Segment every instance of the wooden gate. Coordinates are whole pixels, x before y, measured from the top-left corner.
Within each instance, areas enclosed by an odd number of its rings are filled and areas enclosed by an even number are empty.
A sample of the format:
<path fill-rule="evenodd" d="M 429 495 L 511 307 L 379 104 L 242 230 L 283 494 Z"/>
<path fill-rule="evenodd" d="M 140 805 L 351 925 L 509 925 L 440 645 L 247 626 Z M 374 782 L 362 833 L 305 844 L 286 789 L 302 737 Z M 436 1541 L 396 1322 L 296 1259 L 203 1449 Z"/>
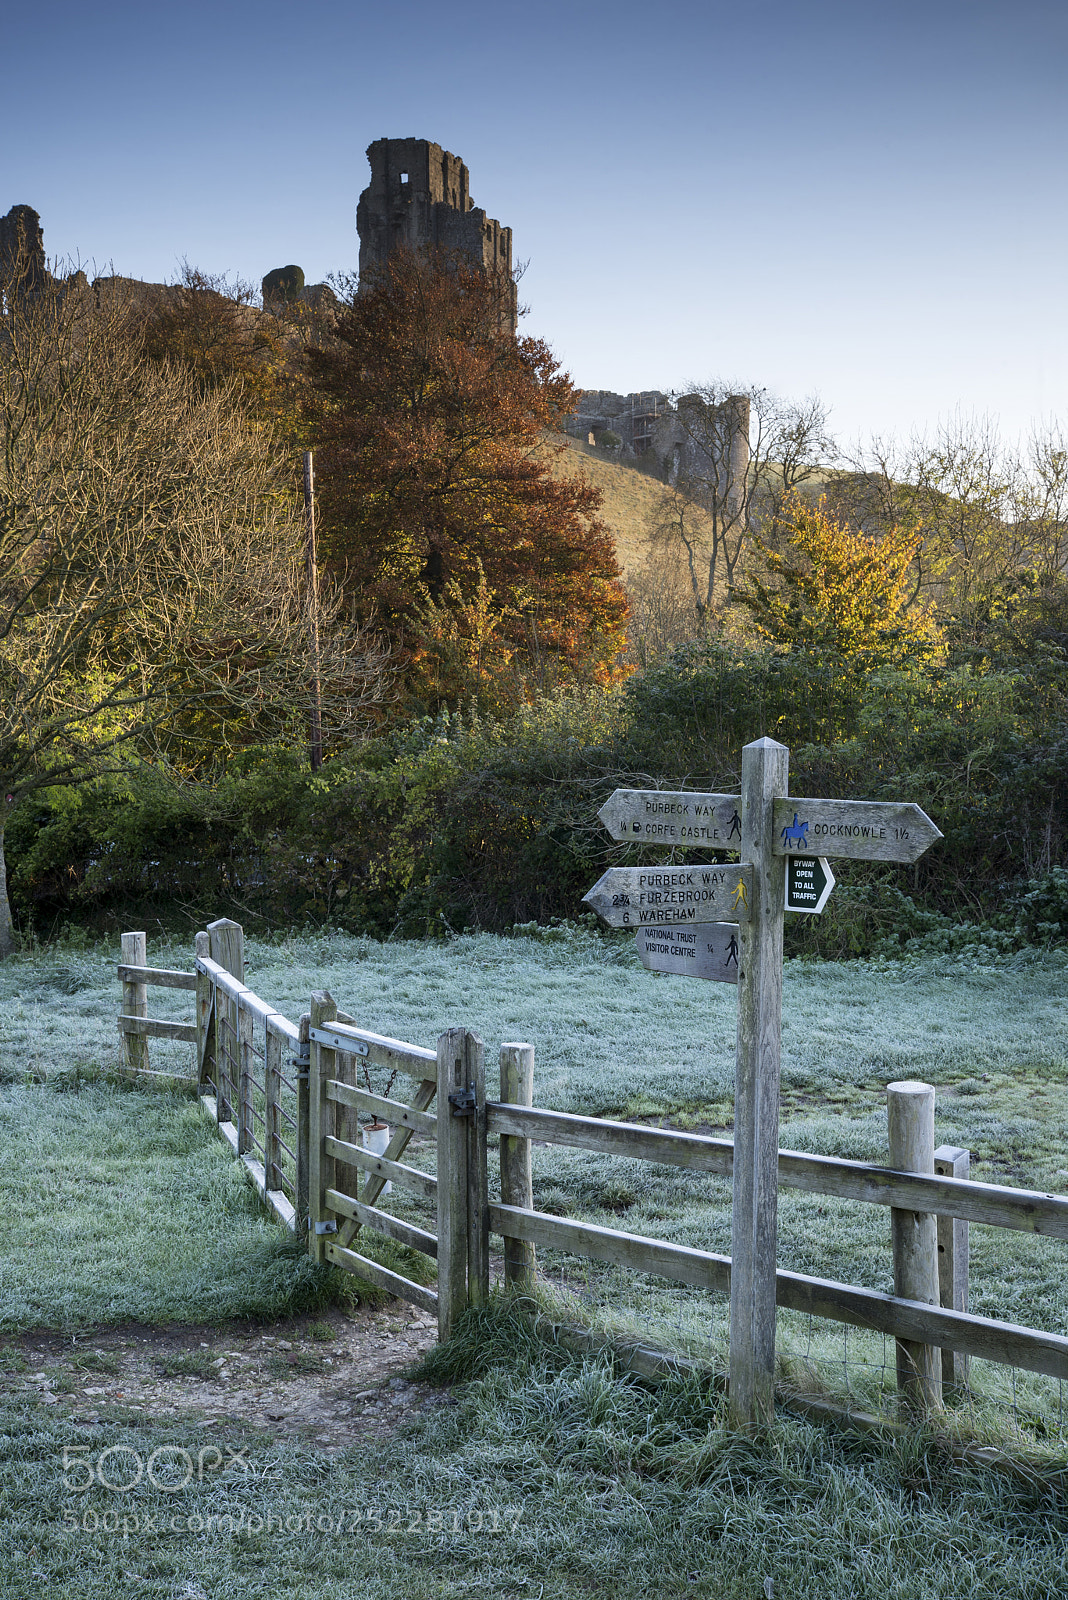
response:
<path fill-rule="evenodd" d="M 485 1138 L 479 1138 L 479 1108 L 485 1105 L 481 1040 L 462 1028 L 441 1035 L 437 1052 L 375 1034 L 341 1013 L 327 991 L 312 995 L 309 1025 L 309 1127 L 308 1240 L 311 1253 L 437 1315 L 440 1337 L 446 1337 L 463 1306 L 489 1289 L 485 1205 Z M 412 1281 L 352 1248 L 362 1227 L 371 1229 L 434 1258 L 438 1264 L 438 1291 Z M 436 1204 L 437 1234 L 389 1213 L 377 1204 L 387 1181 Z M 416 1085 L 409 1101 L 379 1095 L 357 1080 L 362 1068 L 372 1066 L 412 1078 Z M 382 1155 L 361 1146 L 357 1115 L 372 1112 L 396 1129 Z M 432 1174 L 400 1160 L 415 1134 L 434 1141 L 437 1171 Z M 466 1225 L 473 1206 L 477 1227 Z"/>

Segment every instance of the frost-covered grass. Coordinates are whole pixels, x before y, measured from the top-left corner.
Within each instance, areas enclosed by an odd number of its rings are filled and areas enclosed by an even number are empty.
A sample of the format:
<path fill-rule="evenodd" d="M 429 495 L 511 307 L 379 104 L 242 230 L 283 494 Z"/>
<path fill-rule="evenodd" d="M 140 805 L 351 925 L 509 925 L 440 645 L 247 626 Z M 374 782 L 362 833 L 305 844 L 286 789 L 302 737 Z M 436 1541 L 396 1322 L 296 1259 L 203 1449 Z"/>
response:
<path fill-rule="evenodd" d="M 313 990 L 326 988 L 369 1028 L 431 1046 L 444 1028 L 463 1023 L 483 1035 L 491 1086 L 500 1042 L 521 1039 L 536 1045 L 535 1104 L 589 1114 L 636 1117 L 723 1132 L 731 1127 L 735 993 L 729 986 L 653 976 L 638 966 L 630 943 L 566 929 L 539 938 L 464 937 L 441 943 L 386 943 L 326 934 L 247 944 L 246 982 L 295 1021 Z M 1068 960 L 1063 953 L 1028 952 L 985 960 L 942 958 L 900 963 L 788 963 L 783 989 L 783 1145 L 879 1162 L 886 1161 L 885 1083 L 896 1077 L 924 1078 L 938 1086 L 936 1139 L 971 1149 L 975 1176 L 1052 1191 L 1068 1191 Z M 210 1232 L 213 1209 L 192 1197 L 206 1177 L 177 1178 L 184 1160 L 234 1172 L 183 1104 L 104 1086 L 77 1097 L 55 1091 L 70 1071 L 117 1067 L 115 950 L 97 947 L 16 959 L 0 969 L 0 1034 L 9 1105 L 28 1108 L 9 1128 L 41 1127 L 29 1164 L 41 1163 L 54 1142 L 68 1141 L 76 1164 L 75 1128 L 130 1115 L 171 1127 L 178 1145 L 172 1184 L 188 1189 L 198 1225 L 186 1246 L 191 1274 L 200 1250 L 206 1280 L 219 1274 L 218 1248 L 244 1260 L 241 1228 Z M 729 1252 L 729 1185 L 718 1179 L 584 1152 L 535 1149 L 536 1205 L 631 1231 Z M 780 1196 L 780 1261 L 800 1271 L 890 1289 L 889 1214 L 881 1207 L 855 1205 L 784 1190 Z M 1068 1333 L 1068 1277 L 1065 1246 L 1024 1234 L 972 1226 L 971 1304 L 974 1311 Z M 699 1351 L 721 1346 L 722 1305 L 707 1297 L 611 1269 L 547 1256 L 544 1264 L 558 1286 L 571 1286 L 589 1312 Z M 783 1317 L 783 1357 L 801 1382 L 809 1360 L 833 1387 L 844 1371 L 860 1397 L 869 1398 L 894 1363 L 881 1342 Z M 81 1240 L 88 1286 L 94 1257 L 110 1273 L 109 1244 L 128 1190 L 129 1238 L 145 1230 L 144 1199 L 158 1186 L 150 1140 L 143 1153 L 116 1157 L 107 1224 Z M 153 988 L 149 1008 L 155 1015 L 190 1015 L 191 995 Z M 190 967 L 190 948 L 150 941 L 150 963 Z M 1029 1414 L 1048 1403 L 1048 1388 L 1020 1378 L 1016 1398 Z M 165 1288 L 156 1292 L 154 1315 L 187 1315 L 188 1289 L 181 1287 L 168 1314 Z M 27 1305 L 41 1307 L 55 1289 L 35 1285 Z M 167 1048 L 152 1042 L 154 1065 L 167 1064 Z M 170 1047 L 170 1061 L 179 1066 L 188 1048 Z M 41 1198 L 40 1226 L 48 1229 L 48 1196 Z M 25 1254 L 14 1276 L 22 1282 L 30 1268 Z M 133 1315 L 129 1293 L 115 1315 Z M 84 1106 L 83 1123 L 64 1108 Z"/>
<path fill-rule="evenodd" d="M 1068 1590 L 1068 1525 L 1063 1498 L 1049 1485 L 955 1462 L 921 1433 L 889 1444 L 783 1416 L 768 1436 L 752 1439 L 728 1431 L 719 1395 L 691 1381 L 649 1390 L 597 1360 L 578 1360 L 541 1343 L 526 1324 L 495 1308 L 469 1321 L 438 1362 L 438 1376 L 456 1383 L 456 1404 L 410 1420 L 395 1437 L 324 1455 L 255 1435 L 191 1436 L 188 1426 L 115 1414 L 103 1425 L 71 1429 L 34 1400 L 12 1398 L 0 1419 L 0 1465 L 5 1487 L 0 1533 L 0 1597 L 145 1595 L 150 1600 L 321 1600 L 456 1600 L 469 1595 L 564 1600 L 587 1594 L 622 1600 L 761 1600 L 766 1594 L 791 1600 L 1059 1600 Z M 126 1492 L 64 1489 L 64 1448 L 70 1461 L 97 1463 L 110 1479 L 155 1455 L 155 1468 Z M 181 1487 L 183 1449 L 197 1459 L 204 1443 L 209 1470 Z M 85 1466 L 66 1472 L 72 1486 L 86 1481 Z"/>
<path fill-rule="evenodd" d="M 187 1096 L 73 1081 L 60 1087 L 3 1085 L 0 1091 L 0 1327 L 5 1331 L 43 1325 L 67 1328 L 120 1321 L 216 1320 L 235 1315 L 274 1316 L 310 1303 L 323 1292 L 316 1269 L 263 1214 L 243 1172 Z"/>
<path fill-rule="evenodd" d="M 1044 1484 L 957 1463 L 919 1430 L 890 1443 L 812 1425 L 785 1411 L 765 1438 L 731 1435 L 717 1393 L 689 1379 L 650 1391 L 598 1359 L 579 1360 L 542 1344 L 532 1326 L 495 1304 L 438 1353 L 430 1375 L 457 1383 L 457 1404 L 409 1421 L 394 1438 L 326 1455 L 251 1434 L 227 1441 L 247 1462 L 170 1493 L 144 1481 L 125 1494 L 63 1488 L 64 1447 L 197 1450 L 218 1440 L 117 1412 L 98 1426 L 74 1428 L 25 1396 L 0 1396 L 0 1596 L 140 1594 L 165 1600 L 241 1597 L 444 1600 L 474 1593 L 559 1600 L 586 1593 L 617 1597 L 848 1600 L 859 1594 L 906 1600 L 1039 1600 L 1068 1594 L 1068 1529 L 1062 1496 Z M 91 948 L 17 959 L 0 968 L 0 1326 L 273 1314 L 312 1299 L 324 1286 L 259 1211 L 240 1170 L 181 1089 L 128 1087 L 117 1078 L 115 949 Z M 294 1019 L 322 986 L 370 1027 L 429 1045 L 446 1026 L 465 1023 L 483 1034 L 491 1072 L 502 1039 L 534 1042 L 538 1104 L 718 1129 L 730 1128 L 734 991 L 644 974 L 626 945 L 566 932 L 556 941 L 475 937 L 437 946 L 318 937 L 248 945 L 249 984 Z M 968 964 L 789 966 L 784 999 L 784 1145 L 885 1161 L 884 1083 L 895 1076 L 925 1077 L 938 1085 L 938 1138 L 973 1149 L 976 1173 L 1046 1188 L 1066 1188 L 1068 1129 L 1063 1089 L 1068 1051 L 1067 962 L 1053 955 Z M 721 1181 L 586 1153 L 535 1149 L 536 1204 L 631 1230 L 727 1251 L 730 1195 Z M 724 1303 L 681 1287 L 543 1253 L 545 1298 L 612 1328 L 713 1356 L 724 1351 Z M 891 1279 L 886 1211 L 782 1192 L 781 1259 L 789 1266 L 885 1288 Z M 1068 1275 L 1059 1243 L 972 1227 L 972 1298 L 977 1309 L 1068 1332 Z M 852 1331 L 781 1319 L 782 1372 L 801 1387 L 837 1388 L 875 1403 L 893 1351 Z M 991 1399 L 1014 1400 L 1023 1441 L 1063 1452 L 1052 1386 L 976 1364 L 978 1398 L 961 1431 L 1006 1438 Z M 188 1016 L 189 995 L 152 990 L 154 1015 Z M 154 943 L 152 963 L 188 967 L 188 949 Z M 153 1045 L 154 1065 L 182 1066 L 185 1050 Z"/>

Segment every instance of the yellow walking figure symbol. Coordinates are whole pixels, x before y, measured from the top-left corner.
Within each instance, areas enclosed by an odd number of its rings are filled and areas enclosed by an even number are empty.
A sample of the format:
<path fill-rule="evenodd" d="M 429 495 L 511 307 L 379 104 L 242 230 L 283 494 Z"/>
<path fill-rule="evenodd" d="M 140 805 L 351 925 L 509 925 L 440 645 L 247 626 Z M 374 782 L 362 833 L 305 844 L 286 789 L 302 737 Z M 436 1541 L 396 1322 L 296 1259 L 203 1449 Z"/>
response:
<path fill-rule="evenodd" d="M 748 910 L 748 903 L 746 890 L 744 880 L 739 879 L 734 894 L 734 899 L 732 903 L 731 910 L 736 912 L 740 909 Z"/>

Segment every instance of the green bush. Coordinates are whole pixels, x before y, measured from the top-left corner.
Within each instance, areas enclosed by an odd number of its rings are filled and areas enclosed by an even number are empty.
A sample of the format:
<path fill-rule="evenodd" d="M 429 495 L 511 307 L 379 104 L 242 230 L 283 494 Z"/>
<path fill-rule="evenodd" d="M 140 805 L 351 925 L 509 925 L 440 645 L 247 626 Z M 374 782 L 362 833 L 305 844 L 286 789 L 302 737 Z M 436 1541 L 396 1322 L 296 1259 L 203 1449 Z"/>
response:
<path fill-rule="evenodd" d="M 22 925 L 43 931 L 80 918 L 111 928 L 136 916 L 186 926 L 226 912 L 261 928 L 328 924 L 378 937 L 437 935 L 473 928 L 565 927 L 582 913 L 581 897 L 608 864 L 665 858 L 668 852 L 612 843 L 597 819 L 597 809 L 615 786 L 731 789 L 738 783 L 742 745 L 766 733 L 791 746 L 791 790 L 794 794 L 915 801 L 946 835 L 911 868 L 849 862 L 822 916 L 788 918 L 787 952 L 835 957 L 1068 939 L 1068 896 L 1063 865 L 1034 880 L 1034 860 L 1064 861 L 1068 849 L 1068 671 L 1029 675 L 1015 668 L 884 671 L 859 679 L 848 670 L 814 669 L 802 654 L 744 653 L 704 640 L 631 679 L 624 691 L 554 694 L 501 723 L 442 713 L 353 747 L 312 775 L 299 751 L 271 746 L 242 753 L 216 782 L 176 784 L 143 765 L 83 787 L 48 791 L 17 810 L 8 827 L 12 891 Z"/>
<path fill-rule="evenodd" d="M 1044 944 L 1068 941 L 1068 868 L 1057 866 L 1040 878 L 1030 880 L 1026 891 L 1020 898 L 1017 919 L 1017 930 L 1029 943 Z"/>

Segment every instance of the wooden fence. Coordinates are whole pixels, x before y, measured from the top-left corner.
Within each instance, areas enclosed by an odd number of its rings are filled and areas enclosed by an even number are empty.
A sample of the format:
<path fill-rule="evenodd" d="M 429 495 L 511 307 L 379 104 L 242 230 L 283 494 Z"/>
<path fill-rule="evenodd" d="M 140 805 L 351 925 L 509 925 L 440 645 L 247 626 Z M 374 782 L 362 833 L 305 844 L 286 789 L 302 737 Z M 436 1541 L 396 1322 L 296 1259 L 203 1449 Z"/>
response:
<path fill-rule="evenodd" d="M 503 1286 L 520 1294 L 534 1287 L 537 1246 L 615 1264 L 705 1289 L 731 1293 L 731 1259 L 726 1256 L 534 1210 L 530 1141 L 625 1157 L 726 1177 L 733 1174 L 734 1145 L 728 1140 L 533 1107 L 534 1049 L 525 1043 L 500 1045 L 500 1099 L 487 1095 L 483 1045 L 471 1030 L 451 1029 L 432 1050 L 380 1036 L 339 1010 L 329 993 L 316 993 L 298 1024 L 287 1020 L 244 985 L 242 929 L 223 919 L 196 936 L 195 973 L 162 972 L 147 968 L 143 935 L 123 935 L 123 1012 L 119 1019 L 127 1066 L 146 1071 L 148 1037 L 194 1038 L 200 1100 L 277 1219 L 304 1236 L 314 1258 L 349 1270 L 435 1314 L 444 1340 L 465 1308 L 489 1296 L 491 1235 L 503 1241 Z M 893 1337 L 898 1343 L 898 1380 L 907 1400 L 926 1409 L 939 1403 L 941 1381 L 962 1383 L 972 1356 L 1068 1380 L 1068 1338 L 967 1312 L 967 1228 L 970 1221 L 1068 1241 L 1068 1198 L 967 1179 L 967 1152 L 944 1147 L 916 1158 L 927 1170 L 914 1171 L 783 1150 L 778 1153 L 778 1185 L 889 1209 L 897 1291 L 893 1295 L 784 1270 L 776 1272 L 776 1305 Z M 436 1289 L 408 1280 L 355 1248 L 365 1227 L 436 1259 Z M 153 981 L 196 991 L 196 1019 L 190 1025 L 152 1022 L 138 1006 Z M 379 1204 L 387 1182 L 417 1195 L 435 1207 L 436 1234 L 391 1213 Z M 403 1075 L 414 1085 L 409 1100 L 376 1094 L 356 1079 L 365 1064 Z M 360 1114 L 385 1120 L 394 1131 L 382 1155 L 360 1144 Z M 933 1131 L 933 1090 L 909 1084 L 889 1087 L 922 1108 Z M 414 1136 L 436 1157 L 433 1172 L 401 1160 Z M 499 1138 L 499 1201 L 490 1195 L 490 1136 Z M 900 1291 L 917 1282 L 927 1286 L 921 1299 Z"/>

